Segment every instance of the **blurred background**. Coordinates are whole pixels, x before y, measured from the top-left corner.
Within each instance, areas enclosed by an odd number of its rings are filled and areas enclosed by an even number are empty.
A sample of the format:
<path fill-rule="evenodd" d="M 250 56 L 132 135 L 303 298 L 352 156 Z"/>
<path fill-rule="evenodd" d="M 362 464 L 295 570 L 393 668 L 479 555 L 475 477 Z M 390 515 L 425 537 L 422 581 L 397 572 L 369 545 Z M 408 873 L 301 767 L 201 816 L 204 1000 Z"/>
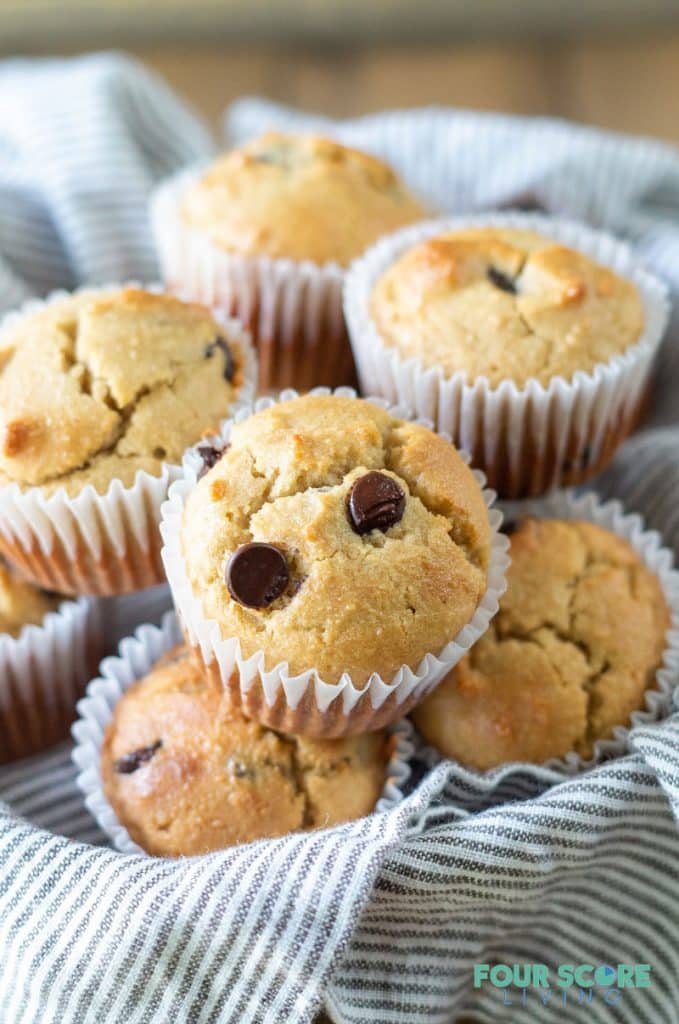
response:
<path fill-rule="evenodd" d="M 654 135 L 679 143 L 679 2 L 675 0 L 572 0 L 568 3 L 539 0 L 145 0 L 0 0 L 0 55 L 69 54 L 97 48 L 124 47 L 158 71 L 216 127 L 219 114 L 233 97 L 256 94 L 339 117 L 387 107 L 439 104 L 531 114 L 557 115 L 620 130 Z"/>

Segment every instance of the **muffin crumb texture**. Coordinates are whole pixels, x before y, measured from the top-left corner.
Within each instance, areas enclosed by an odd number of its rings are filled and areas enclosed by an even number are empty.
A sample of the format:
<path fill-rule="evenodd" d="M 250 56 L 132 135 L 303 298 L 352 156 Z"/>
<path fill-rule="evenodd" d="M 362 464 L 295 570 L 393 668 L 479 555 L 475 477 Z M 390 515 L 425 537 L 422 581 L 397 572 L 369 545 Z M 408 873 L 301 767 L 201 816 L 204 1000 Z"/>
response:
<path fill-rule="evenodd" d="M 627 542 L 610 532 L 585 521 L 526 520 L 512 536 L 507 591 L 488 631 L 445 680 L 413 714 L 414 721 L 426 740 L 453 759 L 482 770 L 513 761 L 541 762 L 573 751 L 588 759 L 597 740 L 610 737 L 616 725 L 627 726 L 631 713 L 643 707 L 645 691 L 652 686 L 665 648 L 670 619 L 661 585 Z"/>
<path fill-rule="evenodd" d="M 493 387 L 508 379 L 523 387 L 531 378 L 545 385 L 555 376 L 570 380 L 577 371 L 589 372 L 638 341 L 644 328 L 644 308 L 636 286 L 574 249 L 533 232 L 489 227 L 450 232 L 421 242 L 402 254 L 377 281 L 370 299 L 370 313 L 383 343 L 397 348 L 404 359 L 417 358 L 425 367 L 439 366 L 446 377 L 463 371 L 469 382 L 484 376 Z"/>
<path fill-rule="evenodd" d="M 0 341 L 0 483 L 39 487 L 48 495 L 61 487 L 74 496 L 88 483 L 104 494 L 113 478 L 131 486 L 139 469 L 159 476 L 164 462 L 178 463 L 185 448 L 225 417 L 242 381 L 242 355 L 237 344 L 222 337 L 223 331 L 205 308 L 169 297 L 132 288 L 110 292 L 85 292 L 51 303 L 35 314 L 24 316 L 4 332 Z"/>
<path fill-rule="evenodd" d="M 212 242 L 224 250 L 250 256 L 307 260 L 320 264 L 331 262 L 346 266 L 377 238 L 424 216 L 423 209 L 387 165 L 375 158 L 322 137 L 288 135 L 271 131 L 221 157 L 186 194 L 181 212 L 187 225 L 206 233 Z"/>
<path fill-rule="evenodd" d="M 265 651 L 267 669 L 286 661 L 291 676 L 315 667 L 324 681 L 334 683 L 347 671 L 356 685 L 363 685 L 375 671 L 388 681 L 404 663 L 415 669 L 427 652 L 437 653 L 470 621 L 485 590 L 490 547 L 489 519 L 481 488 L 453 446 L 423 426 L 398 419 L 367 401 L 336 396 L 308 396 L 272 406 L 233 426 L 227 450 L 188 496 L 183 517 L 181 543 L 186 572 L 206 618 L 218 621 L 223 638 L 238 637 L 244 658 Z"/>
<path fill-rule="evenodd" d="M 45 616 L 58 608 L 61 597 L 48 593 L 24 580 L 7 567 L 4 561 L 0 560 L 0 634 L 7 634 L 16 638 L 26 624 L 42 625 Z"/>
<path fill-rule="evenodd" d="M 132 686 L 119 701 L 103 742 L 101 764 L 105 792 L 117 815 L 134 840 L 149 853 L 164 856 L 194 855 L 261 838 L 271 838 L 295 831 L 333 826 L 371 813 L 383 788 L 388 744 L 383 732 L 336 740 L 313 740 L 284 736 L 248 720 L 229 705 L 220 688 L 212 686 L 185 647 L 177 647 L 164 656 L 144 679 Z"/>

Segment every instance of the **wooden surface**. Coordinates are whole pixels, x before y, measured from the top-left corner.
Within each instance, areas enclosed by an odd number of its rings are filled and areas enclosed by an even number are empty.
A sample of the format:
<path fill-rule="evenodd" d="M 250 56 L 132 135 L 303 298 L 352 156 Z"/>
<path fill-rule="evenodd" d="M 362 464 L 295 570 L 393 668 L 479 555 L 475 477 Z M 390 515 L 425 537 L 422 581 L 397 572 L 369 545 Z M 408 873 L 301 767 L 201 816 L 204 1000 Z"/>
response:
<path fill-rule="evenodd" d="M 525 39 L 528 35 L 565 37 L 594 31 L 605 32 L 679 25 L 678 0 L 592 0 L 562 4 L 547 0 L 350 0 L 147 0 L 143 3 L 125 0 L 0 0 L 0 52 L 10 52 L 31 47 L 52 48 L 71 45 L 93 47 L 127 46 L 145 40 L 169 42 L 269 40 L 369 44 L 399 41 L 411 44 L 416 40 L 503 38 Z"/>
<path fill-rule="evenodd" d="M 349 116 L 387 107 L 412 106 L 431 103 L 530 114 L 561 116 L 623 131 L 652 135 L 679 143 L 679 30 L 618 38 L 594 38 L 569 41 L 457 44 L 439 46 L 291 49 L 263 46 L 142 47 L 135 52 L 162 75 L 216 127 L 221 113 L 231 100 L 243 94 L 257 94 L 332 115 Z"/>

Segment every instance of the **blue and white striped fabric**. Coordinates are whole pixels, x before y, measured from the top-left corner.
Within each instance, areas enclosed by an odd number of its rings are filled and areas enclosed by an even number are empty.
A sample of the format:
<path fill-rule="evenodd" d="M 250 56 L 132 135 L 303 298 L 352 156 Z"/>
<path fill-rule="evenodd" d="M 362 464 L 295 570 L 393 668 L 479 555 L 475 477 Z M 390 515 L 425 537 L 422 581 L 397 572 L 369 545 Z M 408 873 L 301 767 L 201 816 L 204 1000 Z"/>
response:
<path fill-rule="evenodd" d="M 675 1024 L 679 1021 L 679 711 L 659 726 L 633 730 L 627 755 L 574 779 L 540 768 L 510 766 L 481 777 L 447 762 L 421 775 L 419 783 L 398 810 L 331 831 L 286 837 L 191 860 L 164 861 L 118 854 L 107 847 L 77 796 L 68 746 L 0 772 L 0 1024 L 196 1024 L 311 1021 L 322 1005 L 342 1024 L 474 1021 Z M 207 134 L 162 86 L 129 61 L 110 55 L 72 62 L 16 63 L 0 68 L 0 308 L 54 286 L 154 274 L 144 205 L 153 182 L 175 168 L 211 151 Z M 446 209 L 462 211 L 521 202 L 574 216 L 627 235 L 652 268 L 679 291 L 679 153 L 652 142 L 620 138 L 564 124 L 438 110 L 380 115 L 342 124 L 321 122 L 257 101 L 242 101 L 227 121 L 234 139 L 272 125 L 305 128 L 312 124 L 389 158 L 412 184 Z M 643 514 L 679 550 L 679 347 L 672 333 L 664 350 L 649 430 L 630 441 L 597 486 Z M 504 1005 L 498 989 L 473 987 L 474 963 L 651 964 L 651 987 L 622 990 L 613 1002 L 596 989 L 590 1003 L 529 991 L 526 1005 Z"/>

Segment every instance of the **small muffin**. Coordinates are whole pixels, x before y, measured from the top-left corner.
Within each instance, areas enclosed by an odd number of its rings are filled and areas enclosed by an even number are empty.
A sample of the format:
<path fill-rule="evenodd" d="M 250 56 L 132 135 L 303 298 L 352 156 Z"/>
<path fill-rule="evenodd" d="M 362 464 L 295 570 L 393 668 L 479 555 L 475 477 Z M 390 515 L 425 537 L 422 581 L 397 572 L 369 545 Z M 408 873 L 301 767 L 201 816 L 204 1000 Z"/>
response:
<path fill-rule="evenodd" d="M 472 619 L 487 585 L 491 532 L 483 491 L 453 445 L 423 426 L 399 419 L 368 401 L 334 395 L 316 395 L 280 402 L 232 426 L 229 446 L 188 496 L 182 520 L 181 547 L 186 575 L 205 619 L 217 621 L 222 638 L 237 637 L 244 659 L 263 651 L 267 670 L 284 661 L 291 677 L 315 668 L 323 682 L 336 684 L 346 672 L 360 688 L 376 673 L 389 682 L 403 664 L 415 669 L 428 652 L 436 654 Z"/>
<path fill-rule="evenodd" d="M 46 497 L 62 486 L 68 495 L 75 496 L 89 483 L 102 495 L 114 479 L 129 487 L 139 470 L 159 476 L 163 463 L 179 463 L 184 450 L 226 416 L 243 382 L 243 355 L 237 342 L 223 338 L 223 329 L 205 308 L 167 296 L 128 287 L 118 292 L 84 292 L 50 303 L 39 312 L 23 317 L 0 338 L 0 485 L 15 482 L 22 488 L 39 486 Z"/>
<path fill-rule="evenodd" d="M 422 218 L 425 212 L 387 165 L 372 157 L 323 138 L 270 132 L 223 156 L 203 174 L 185 173 L 162 184 L 152 203 L 152 223 L 164 278 L 169 287 L 212 305 L 220 305 L 245 325 L 252 335 L 259 355 L 259 389 L 264 392 L 293 387 L 301 391 L 321 385 L 332 387 L 356 384 L 356 372 L 342 312 L 342 289 L 346 266 L 367 247 L 383 235 Z"/>
<path fill-rule="evenodd" d="M 185 195 L 182 210 L 185 221 L 190 227 L 205 233 L 215 245 L 227 252 L 313 262 L 320 265 L 333 262 L 345 267 L 378 237 L 425 216 L 422 208 L 388 166 L 373 157 L 321 137 L 288 135 L 271 131 L 221 157 Z"/>
<path fill-rule="evenodd" d="M 170 296 L 132 288 L 90 290 L 46 302 L 39 310 L 15 317 L 0 336 L 0 551 L 32 581 L 60 593 L 106 595 L 141 589 L 164 581 L 160 560 L 159 513 L 171 480 L 178 475 L 183 452 L 206 432 L 215 430 L 237 399 L 251 397 L 253 366 L 244 332 L 205 309 Z"/>
<path fill-rule="evenodd" d="M 0 634 L 17 637 L 25 625 L 41 625 L 45 617 L 48 613 L 57 609 L 61 600 L 57 595 L 49 594 L 24 580 L 14 572 L 0 558 Z"/>
<path fill-rule="evenodd" d="M 369 307 L 383 343 L 396 348 L 405 359 L 416 357 L 425 367 L 438 366 L 447 377 L 462 371 L 469 382 L 484 376 L 492 387 L 511 379 L 520 389 L 531 379 L 546 385 L 554 376 L 570 380 L 577 371 L 587 372 L 636 343 L 644 329 L 644 309 L 637 287 L 574 249 L 530 231 L 487 227 L 449 232 L 417 244 L 397 259 L 375 283 Z"/>
<path fill-rule="evenodd" d="M 219 688 L 212 686 L 185 647 L 177 647 L 162 658 L 145 678 L 131 687 L 117 705 L 102 746 L 101 771 L 106 794 L 119 819 L 134 840 L 149 853 L 161 856 L 199 855 L 228 846 L 296 831 L 332 826 L 371 813 L 384 786 L 387 745 L 384 733 L 373 733 L 350 739 L 315 741 L 281 735 L 257 725 L 228 704 Z"/>
<path fill-rule="evenodd" d="M 611 737 L 615 726 L 628 724 L 631 714 L 644 706 L 644 693 L 652 686 L 665 649 L 670 617 L 660 584 L 625 539 L 584 520 L 528 520 L 524 521 L 512 536 L 508 588 L 491 627 L 444 681 L 414 712 L 413 719 L 424 738 L 448 757 L 482 771 L 507 762 L 524 761 L 539 763 L 574 751 L 586 759 L 592 756 L 595 741 Z"/>
<path fill-rule="evenodd" d="M 89 601 L 67 602 L 62 596 L 44 591 L 25 580 L 0 557 L 0 765 L 35 754 L 59 742 L 67 736 L 75 714 L 75 706 L 98 663 L 101 654 L 96 611 Z"/>

